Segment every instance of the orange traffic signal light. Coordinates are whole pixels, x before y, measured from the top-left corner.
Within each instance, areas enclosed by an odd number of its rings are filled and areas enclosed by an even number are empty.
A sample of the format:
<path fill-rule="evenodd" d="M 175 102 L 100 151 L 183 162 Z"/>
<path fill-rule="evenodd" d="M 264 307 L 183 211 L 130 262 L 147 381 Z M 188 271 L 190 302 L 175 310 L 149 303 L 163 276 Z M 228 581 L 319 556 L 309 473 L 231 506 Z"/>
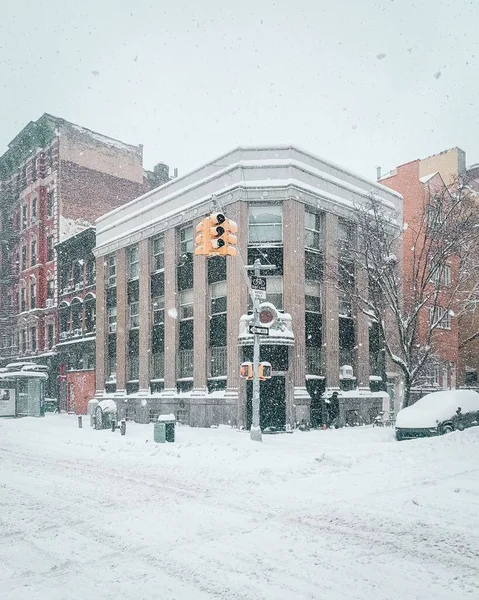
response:
<path fill-rule="evenodd" d="M 258 375 L 260 380 L 263 381 L 268 380 L 266 379 L 271 379 L 272 375 L 272 367 L 270 363 L 268 362 L 261 362 L 259 365 Z"/>
<path fill-rule="evenodd" d="M 206 217 L 196 226 L 196 230 L 197 234 L 195 238 L 196 247 L 195 248 L 195 255 L 204 255 L 209 256 L 212 250 L 211 245 L 210 235 L 211 231 L 210 222 L 210 218 Z"/>
<path fill-rule="evenodd" d="M 253 379 L 253 363 L 251 362 L 243 362 L 240 367 L 240 377 L 244 379 L 251 380 Z"/>
<path fill-rule="evenodd" d="M 226 218 L 221 212 L 210 216 L 212 224 L 211 239 L 212 247 L 216 254 L 223 256 L 232 255 L 230 256 L 235 256 L 237 252 L 236 248 L 237 240 L 236 233 L 238 228 L 235 222 Z"/>

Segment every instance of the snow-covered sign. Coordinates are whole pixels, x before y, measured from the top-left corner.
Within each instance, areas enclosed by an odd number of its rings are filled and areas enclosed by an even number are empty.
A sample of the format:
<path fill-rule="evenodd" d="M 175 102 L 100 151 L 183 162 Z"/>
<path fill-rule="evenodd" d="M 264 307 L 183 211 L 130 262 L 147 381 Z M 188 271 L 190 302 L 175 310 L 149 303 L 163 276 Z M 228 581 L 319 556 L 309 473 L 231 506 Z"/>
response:
<path fill-rule="evenodd" d="M 8 387 L 0 387 L 0 417 L 14 417 L 16 413 L 16 402 L 15 389 Z"/>

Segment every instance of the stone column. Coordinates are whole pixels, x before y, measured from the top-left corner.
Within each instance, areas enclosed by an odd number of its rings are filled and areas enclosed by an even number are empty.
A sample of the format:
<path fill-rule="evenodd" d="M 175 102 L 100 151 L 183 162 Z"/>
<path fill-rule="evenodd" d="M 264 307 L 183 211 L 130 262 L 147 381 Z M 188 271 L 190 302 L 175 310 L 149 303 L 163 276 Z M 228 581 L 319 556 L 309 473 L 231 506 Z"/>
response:
<path fill-rule="evenodd" d="M 122 248 L 116 251 L 117 273 L 117 285 L 116 289 L 117 297 L 117 320 L 116 343 L 117 370 L 116 379 L 116 395 L 126 395 L 127 346 L 128 342 L 127 315 L 127 292 L 126 269 L 126 248 Z"/>
<path fill-rule="evenodd" d="M 165 247 L 164 254 L 165 310 L 165 345 L 164 350 L 165 372 L 165 383 L 163 397 L 176 397 L 176 383 L 177 379 L 176 372 L 178 339 L 179 331 L 177 308 L 177 253 L 176 230 L 172 228 L 165 231 L 164 238 Z"/>
<path fill-rule="evenodd" d="M 325 213 L 325 266 L 324 283 L 323 338 L 323 344 L 325 359 L 326 385 L 328 390 L 339 390 L 339 329 L 338 312 L 339 308 L 338 297 L 338 217 L 331 213 Z"/>
<path fill-rule="evenodd" d="M 238 346 L 239 324 L 240 317 L 247 312 L 248 292 L 243 265 L 247 265 L 248 219 L 248 206 L 246 202 L 239 201 L 229 205 L 225 211 L 228 217 L 235 221 L 238 226 L 237 239 L 237 257 L 227 256 L 227 387 L 225 395 L 226 411 L 230 416 L 231 420 L 236 422 L 238 427 L 246 427 L 246 386 L 239 376 L 242 351 Z"/>
<path fill-rule="evenodd" d="M 106 309 L 105 282 L 105 257 L 101 256 L 96 259 L 96 397 L 103 396 L 105 386 L 106 374 L 106 348 L 108 332 Z"/>
<path fill-rule="evenodd" d="M 290 363 L 289 367 L 292 377 L 286 379 L 287 383 L 290 379 L 293 386 L 293 391 L 285 397 L 294 403 L 289 411 L 287 405 L 287 414 L 292 415 L 293 421 L 299 422 L 303 420 L 310 422 L 310 411 L 311 399 L 306 388 L 306 351 L 305 328 L 305 273 L 304 262 L 305 254 L 304 237 L 305 229 L 304 225 L 305 215 L 305 205 L 293 199 L 288 199 L 283 203 L 284 241 L 284 271 L 283 282 L 285 311 L 291 314 L 293 331 L 295 336 L 294 346 L 290 351 Z M 293 426 L 294 422 L 288 423 Z"/>
<path fill-rule="evenodd" d="M 151 294 L 150 289 L 151 285 L 150 268 L 150 239 L 144 239 L 139 242 L 139 316 L 140 320 L 139 335 L 139 395 L 149 395 L 149 390 L 151 355 Z"/>
<path fill-rule="evenodd" d="M 357 348 L 356 355 L 356 370 L 357 384 L 361 393 L 370 393 L 369 378 L 370 373 L 369 352 L 369 319 L 360 308 L 356 305 L 356 344 Z M 366 297 L 368 292 L 368 282 L 367 273 L 364 269 L 358 268 L 356 274 L 356 289 L 361 296 Z"/>
<path fill-rule="evenodd" d="M 211 415 L 207 415 L 207 382 L 209 353 L 208 340 L 209 329 L 208 313 L 209 294 L 207 282 L 207 271 L 208 259 L 202 255 L 193 255 L 193 278 L 194 320 L 193 325 L 194 359 L 193 371 L 194 379 L 193 389 L 190 398 L 190 404 L 189 419 L 190 425 L 204 427 L 211 424 Z M 199 219 L 193 223 L 194 231 L 201 220 Z"/>

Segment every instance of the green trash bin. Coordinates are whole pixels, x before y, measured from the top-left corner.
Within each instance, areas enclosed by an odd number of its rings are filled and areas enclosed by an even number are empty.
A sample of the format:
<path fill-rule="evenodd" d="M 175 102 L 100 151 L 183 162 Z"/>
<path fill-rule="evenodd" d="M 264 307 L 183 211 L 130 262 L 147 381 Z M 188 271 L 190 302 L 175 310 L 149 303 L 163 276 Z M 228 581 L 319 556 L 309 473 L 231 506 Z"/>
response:
<path fill-rule="evenodd" d="M 166 428 L 165 423 L 161 422 L 157 422 L 155 423 L 154 424 L 154 441 L 157 443 L 165 443 L 166 441 Z"/>
<path fill-rule="evenodd" d="M 156 443 L 175 442 L 175 425 L 176 421 L 173 414 L 169 414 L 165 415 L 159 415 L 158 420 L 154 425 L 154 440 Z"/>

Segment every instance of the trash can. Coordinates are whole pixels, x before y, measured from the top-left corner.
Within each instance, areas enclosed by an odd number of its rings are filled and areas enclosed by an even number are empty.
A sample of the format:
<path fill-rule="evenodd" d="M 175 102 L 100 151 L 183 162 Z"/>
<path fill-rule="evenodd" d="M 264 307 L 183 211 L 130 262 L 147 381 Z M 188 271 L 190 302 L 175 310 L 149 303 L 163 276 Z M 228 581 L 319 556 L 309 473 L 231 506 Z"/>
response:
<path fill-rule="evenodd" d="M 168 414 L 166 415 L 160 415 L 156 423 L 154 423 L 154 440 L 156 443 L 175 442 L 175 426 L 176 420 L 174 414 Z"/>

